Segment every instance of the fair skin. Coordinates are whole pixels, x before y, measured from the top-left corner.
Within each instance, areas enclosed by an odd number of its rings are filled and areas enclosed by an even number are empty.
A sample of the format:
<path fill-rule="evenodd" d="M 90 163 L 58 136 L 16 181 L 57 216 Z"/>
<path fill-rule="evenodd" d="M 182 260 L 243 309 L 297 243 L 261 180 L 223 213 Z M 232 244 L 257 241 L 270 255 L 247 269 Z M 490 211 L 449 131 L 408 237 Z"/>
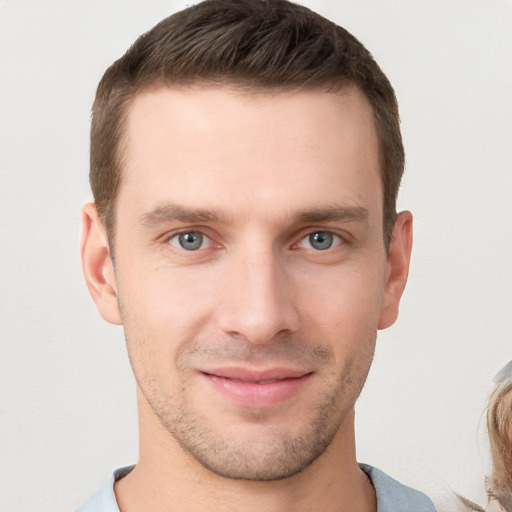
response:
<path fill-rule="evenodd" d="M 207 86 L 190 88 L 156 88 L 139 93 L 129 111 L 125 138 L 126 164 L 116 206 L 115 269 L 110 256 L 106 233 L 92 203 L 84 208 L 83 265 L 89 289 L 104 320 L 124 326 L 128 350 L 137 383 L 141 456 L 135 469 L 115 486 L 120 511 L 329 511 L 376 510 L 374 489 L 356 464 L 353 407 L 366 378 L 373 354 L 377 330 L 393 325 L 407 277 L 412 240 L 412 218 L 407 211 L 399 215 L 388 254 L 383 239 L 382 199 L 377 140 L 370 105 L 354 86 L 333 94 L 316 90 L 297 92 L 251 92 Z"/>

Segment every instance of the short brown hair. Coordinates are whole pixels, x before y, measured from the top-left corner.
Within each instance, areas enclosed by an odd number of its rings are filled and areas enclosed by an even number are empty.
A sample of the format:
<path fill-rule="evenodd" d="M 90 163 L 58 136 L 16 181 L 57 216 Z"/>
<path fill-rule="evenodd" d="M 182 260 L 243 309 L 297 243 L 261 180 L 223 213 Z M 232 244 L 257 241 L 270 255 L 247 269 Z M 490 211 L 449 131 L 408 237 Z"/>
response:
<path fill-rule="evenodd" d="M 185 85 L 195 83 L 222 84 L 259 89 L 288 90 L 323 88 L 327 91 L 335 90 L 347 84 L 355 84 L 365 95 L 372 107 L 379 141 L 383 190 L 384 240 L 389 244 L 396 216 L 396 199 L 404 167 L 404 153 L 399 124 L 398 106 L 392 86 L 367 49 L 346 30 L 305 7 L 283 0 L 206 0 L 165 19 L 137 39 L 125 54 L 107 69 L 98 87 L 92 113 L 90 156 L 90 181 L 97 209 L 111 239 L 115 228 L 115 202 L 122 175 L 124 122 L 131 102 L 143 88 L 154 85 Z"/>

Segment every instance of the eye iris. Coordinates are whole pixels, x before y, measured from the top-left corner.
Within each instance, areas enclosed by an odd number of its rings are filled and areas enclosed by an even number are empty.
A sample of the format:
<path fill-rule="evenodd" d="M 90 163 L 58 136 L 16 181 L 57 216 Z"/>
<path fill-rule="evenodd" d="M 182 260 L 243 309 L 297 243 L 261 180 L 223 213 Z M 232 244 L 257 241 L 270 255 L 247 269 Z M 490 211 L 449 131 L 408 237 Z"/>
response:
<path fill-rule="evenodd" d="M 179 235 L 179 243 L 182 248 L 186 250 L 196 250 L 200 248 L 203 242 L 203 234 L 196 232 L 190 232 L 188 233 L 183 233 Z"/>
<path fill-rule="evenodd" d="M 333 234 L 326 232 L 316 232 L 309 235 L 309 240 L 312 247 L 318 250 L 324 250 L 328 249 L 332 246 L 333 242 Z"/>

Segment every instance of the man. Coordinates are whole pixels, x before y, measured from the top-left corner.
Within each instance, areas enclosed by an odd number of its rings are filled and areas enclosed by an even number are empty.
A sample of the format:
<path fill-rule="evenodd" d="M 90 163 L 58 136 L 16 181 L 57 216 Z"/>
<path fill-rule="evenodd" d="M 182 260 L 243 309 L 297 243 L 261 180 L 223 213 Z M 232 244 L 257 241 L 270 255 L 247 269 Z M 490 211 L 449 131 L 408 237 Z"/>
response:
<path fill-rule="evenodd" d="M 378 470 L 355 462 L 354 407 L 372 361 L 377 330 L 393 325 L 407 277 L 412 241 L 412 219 L 409 212 L 396 213 L 396 197 L 405 161 L 393 88 L 365 48 L 350 33 L 304 8 L 281 0 L 255 1 L 206 0 L 163 21 L 143 36 L 106 72 L 99 85 L 93 111 L 91 138 L 91 182 L 95 203 L 84 207 L 82 252 L 84 272 L 90 292 L 104 320 L 123 325 L 131 364 L 136 378 L 140 432 L 140 457 L 136 466 L 121 469 L 77 510 L 83 511 L 376 511 L 434 511 L 431 501 L 421 493 L 405 487 Z"/>

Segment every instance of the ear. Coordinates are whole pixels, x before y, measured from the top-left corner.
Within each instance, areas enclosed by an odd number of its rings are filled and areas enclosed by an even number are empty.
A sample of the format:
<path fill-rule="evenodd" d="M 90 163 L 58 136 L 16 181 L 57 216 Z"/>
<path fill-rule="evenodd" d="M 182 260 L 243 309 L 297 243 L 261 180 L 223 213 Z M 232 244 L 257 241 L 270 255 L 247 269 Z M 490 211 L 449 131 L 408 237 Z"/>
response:
<path fill-rule="evenodd" d="M 120 325 L 122 321 L 117 298 L 117 287 L 114 269 L 110 254 L 107 235 L 94 203 L 88 203 L 82 208 L 82 228 L 81 253 L 83 270 L 87 286 L 100 314 L 107 322 Z"/>
<path fill-rule="evenodd" d="M 408 275 L 412 246 L 413 237 L 412 224 L 412 213 L 405 211 L 399 214 L 395 223 L 389 249 L 387 268 L 387 277 L 383 297 L 383 301 L 379 319 L 378 329 L 384 329 L 390 327 L 396 321 L 398 314 L 400 300 L 406 284 Z"/>

